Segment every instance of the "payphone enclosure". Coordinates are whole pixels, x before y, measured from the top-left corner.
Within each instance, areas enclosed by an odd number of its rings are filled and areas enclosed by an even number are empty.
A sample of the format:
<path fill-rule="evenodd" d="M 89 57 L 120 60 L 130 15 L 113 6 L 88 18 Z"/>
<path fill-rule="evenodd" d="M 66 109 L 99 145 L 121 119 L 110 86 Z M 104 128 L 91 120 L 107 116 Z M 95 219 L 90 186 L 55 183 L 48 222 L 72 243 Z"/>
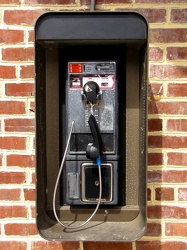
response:
<path fill-rule="evenodd" d="M 147 65 L 148 43 L 148 29 L 146 20 L 140 14 L 132 12 L 92 12 L 88 13 L 60 12 L 49 12 L 40 16 L 35 25 L 35 63 L 36 85 L 36 135 L 37 179 L 36 183 L 37 195 L 36 205 L 37 209 L 36 219 L 38 231 L 42 237 L 48 240 L 71 241 L 133 241 L 138 239 L 144 234 L 146 227 L 146 177 L 147 155 Z M 95 216 L 80 230 L 64 228 L 56 221 L 53 209 L 54 189 L 67 141 L 67 137 L 70 130 L 71 122 L 74 121 L 74 127 L 72 131 L 70 143 L 67 151 L 55 198 L 55 207 L 59 220 L 68 225 L 72 223 L 78 225 L 84 222 L 93 212 L 98 202 L 99 186 L 98 168 L 95 159 L 89 159 L 86 155 L 86 148 L 89 143 L 94 143 L 93 134 L 88 124 L 89 115 L 94 116 L 98 125 L 102 143 L 101 167 L 102 185 L 101 203 Z M 91 97 L 85 95 L 85 87 L 89 91 L 92 87 L 93 81 L 97 89 L 96 100 Z"/>

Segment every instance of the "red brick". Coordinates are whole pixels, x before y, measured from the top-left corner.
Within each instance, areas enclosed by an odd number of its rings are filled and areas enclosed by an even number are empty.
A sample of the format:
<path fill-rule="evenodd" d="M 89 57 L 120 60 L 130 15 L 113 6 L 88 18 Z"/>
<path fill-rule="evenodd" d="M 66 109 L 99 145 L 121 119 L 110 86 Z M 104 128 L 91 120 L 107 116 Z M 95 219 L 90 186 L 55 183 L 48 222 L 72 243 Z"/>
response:
<path fill-rule="evenodd" d="M 78 242 L 60 242 L 44 241 L 32 241 L 31 244 L 31 246 L 30 250 L 43 250 L 41 249 L 50 250 L 80 250 L 80 243 Z"/>
<path fill-rule="evenodd" d="M 8 218 L 27 218 L 27 207 L 25 206 L 14 206 L 10 205 L 12 206 L 0 206 L 0 217 L 1 219 Z"/>
<path fill-rule="evenodd" d="M 41 4 L 48 4 L 52 5 L 56 4 L 54 5 L 61 4 L 63 5 L 68 4 L 75 4 L 75 0 L 25 0 L 25 2 L 24 0 L 25 4 L 30 4 L 28 5 L 33 4 L 38 4 L 36 5 Z"/>
<path fill-rule="evenodd" d="M 25 102 L 21 101 L 0 101 L 0 114 L 25 114 Z"/>
<path fill-rule="evenodd" d="M 187 95 L 187 84 L 182 84 L 184 83 L 178 84 L 180 83 L 176 84 L 174 83 L 172 84 L 171 82 L 169 85 L 168 83 L 168 87 L 167 96 L 172 97 L 186 97 Z"/>
<path fill-rule="evenodd" d="M 187 182 L 187 171 L 183 170 L 170 170 L 164 171 L 158 170 L 154 170 L 152 171 L 148 171 L 148 175 L 147 182 L 150 183 L 154 183 L 154 182 L 158 183 L 162 182 L 173 183 L 183 183 Z"/>
<path fill-rule="evenodd" d="M 14 150 L 12 149 L 18 150 L 18 149 L 22 150 L 26 148 L 26 138 L 24 137 L 18 137 L 12 136 L 10 137 L 0 137 L 0 148 L 3 149 Z"/>
<path fill-rule="evenodd" d="M 183 170 L 171 170 L 167 171 L 163 171 L 162 174 L 162 180 L 163 182 L 174 183 L 182 183 L 187 182 L 187 171 Z"/>
<path fill-rule="evenodd" d="M 151 189 L 149 188 L 147 188 L 147 201 L 151 201 Z"/>
<path fill-rule="evenodd" d="M 20 200 L 21 192 L 21 190 L 17 188 L 12 189 L 14 188 L 10 189 L 0 189 L 0 200 L 16 201 Z"/>
<path fill-rule="evenodd" d="M 32 218 L 36 218 L 36 207 L 34 206 L 32 206 L 30 207 L 31 211 L 31 216 Z"/>
<path fill-rule="evenodd" d="M 33 26 L 35 23 L 37 19 L 44 11 L 40 10 L 5 10 L 4 13 L 4 23 L 11 25 L 29 25 Z"/>
<path fill-rule="evenodd" d="M 164 79 L 170 79 L 183 78 L 187 78 L 187 67 L 185 66 L 180 66 L 162 65 L 151 65 L 150 70 L 150 76 L 151 78 Z"/>
<path fill-rule="evenodd" d="M 161 153 L 148 153 L 148 165 L 162 165 L 163 163 L 163 154 Z"/>
<path fill-rule="evenodd" d="M 34 48 L 32 48 L 34 47 L 30 48 L 26 47 L 28 48 L 22 47 L 24 48 L 7 48 L 2 50 L 2 60 L 9 61 L 33 61 L 34 59 Z"/>
<path fill-rule="evenodd" d="M 32 101 L 30 103 L 30 111 L 34 113 L 35 111 L 35 103 L 36 102 Z"/>
<path fill-rule="evenodd" d="M 2 164 L 3 154 L 0 154 L 0 166 L 2 166 Z"/>
<path fill-rule="evenodd" d="M 36 182 L 36 173 L 32 173 L 32 179 L 31 177 L 32 181 L 32 184 L 35 184 Z"/>
<path fill-rule="evenodd" d="M 183 166 L 187 166 L 187 153 L 173 152 L 168 152 L 167 155 L 167 165 L 174 165 Z"/>
<path fill-rule="evenodd" d="M 35 166 L 35 156 L 33 155 L 22 155 L 10 154 L 12 155 L 7 155 L 7 166 L 14 166 L 25 167 L 29 167 L 31 168 Z"/>
<path fill-rule="evenodd" d="M 14 172 L 10 171 L 12 172 L 0 172 L 0 184 L 20 184 L 25 183 L 26 179 L 26 173 L 22 172 Z"/>
<path fill-rule="evenodd" d="M 159 223 L 147 223 L 147 229 L 145 233 L 145 236 L 161 236 L 161 224 Z"/>
<path fill-rule="evenodd" d="M 149 119 L 148 122 L 148 130 L 149 132 L 156 131 L 162 131 L 162 119 Z"/>
<path fill-rule="evenodd" d="M 164 9 L 150 9 L 144 8 L 146 9 L 142 8 L 143 9 L 139 8 L 138 8 L 137 11 L 139 13 L 143 15 L 146 19 L 148 23 L 162 23 L 166 21 L 166 10 Z M 133 8 L 132 10 L 136 11 L 137 10 Z M 157 51 L 156 53 L 161 53 Z"/>
<path fill-rule="evenodd" d="M 35 92 L 34 88 L 34 84 L 32 83 L 24 83 L 16 84 L 12 83 L 9 83 L 5 84 L 5 94 L 8 96 L 34 96 Z"/>
<path fill-rule="evenodd" d="M 37 235 L 38 234 L 36 228 L 35 224 L 29 223 L 19 223 L 21 224 L 15 223 L 9 223 L 11 224 L 6 224 L 4 225 L 5 231 L 5 235 L 10 235 L 8 236 L 13 235 L 18 236 L 18 235 L 22 236 L 26 236 Z"/>
<path fill-rule="evenodd" d="M 5 250 L 5 249 L 8 250 L 26 250 L 27 248 L 27 242 L 19 241 L 10 240 L 12 241 L 5 240 L 7 241 L 0 241 L 0 249 Z M 1 0 L 0 1 L 1 3 Z"/>
<path fill-rule="evenodd" d="M 148 183 L 161 182 L 162 178 L 162 171 L 158 170 L 153 170 L 155 171 L 148 171 L 147 177 L 147 181 Z"/>
<path fill-rule="evenodd" d="M 14 118 L 12 119 L 6 119 L 4 120 L 5 126 L 5 131 L 12 132 L 34 132 L 35 130 L 35 121 L 34 119 L 18 118 Z"/>
<path fill-rule="evenodd" d="M 157 9 L 151 8 L 153 9 L 145 8 L 136 8 L 132 7 L 134 8 L 125 8 L 125 11 L 130 12 L 137 12 L 142 15 L 146 19 L 148 23 L 162 23 L 166 21 L 166 10 L 164 9 Z M 117 7 L 116 11 L 124 11 L 124 9 L 118 8 Z M 115 2 L 111 0 L 111 3 L 113 3 Z M 126 2 L 124 1 L 122 0 L 121 3 Z M 132 2 L 132 1 L 128 1 L 130 2 Z"/>
<path fill-rule="evenodd" d="M 179 188 L 178 191 L 178 200 L 181 201 L 187 201 L 187 188 Z"/>
<path fill-rule="evenodd" d="M 34 42 L 34 31 L 33 30 L 29 30 L 28 33 L 28 42 Z"/>
<path fill-rule="evenodd" d="M 170 201 L 174 200 L 174 189 L 172 188 L 168 188 L 165 187 L 161 188 L 156 188 L 155 191 L 155 200 L 162 201 Z"/>
<path fill-rule="evenodd" d="M 170 20 L 172 23 L 187 23 L 187 9 L 172 9 L 171 11 Z"/>
<path fill-rule="evenodd" d="M 17 44 L 17 43 L 19 44 L 23 42 L 24 42 L 24 31 L 22 30 L 0 30 L 0 43 L 7 44 Z"/>
<path fill-rule="evenodd" d="M 172 28 L 160 29 L 154 28 L 156 29 L 150 29 L 150 33 L 149 42 L 152 43 L 168 43 L 187 42 L 187 28 Z"/>
<path fill-rule="evenodd" d="M 187 113 L 187 103 L 182 101 L 162 102 L 163 101 L 156 102 L 150 101 L 148 104 L 148 113 L 151 114 L 172 114 L 176 115 L 177 114 L 186 115 Z"/>
<path fill-rule="evenodd" d="M 20 77 L 21 79 L 28 78 L 34 78 L 34 66 L 32 65 L 26 65 L 28 66 L 23 65 L 25 66 L 21 66 L 20 71 Z"/>
<path fill-rule="evenodd" d="M 150 47 L 149 50 L 149 60 L 152 61 L 158 61 L 163 60 L 163 50 L 161 48 L 157 47 Z"/>
<path fill-rule="evenodd" d="M 166 51 L 167 53 L 166 55 L 168 60 L 187 60 L 187 48 L 181 47 L 168 47 Z"/>
<path fill-rule="evenodd" d="M 170 222 L 166 223 L 166 235 L 169 236 L 180 236 L 187 237 L 187 223 L 173 223 Z"/>
<path fill-rule="evenodd" d="M 24 190 L 24 199 L 27 201 L 35 201 L 36 197 L 35 193 L 36 193 L 35 189 L 24 188 L 23 192 Z"/>
<path fill-rule="evenodd" d="M 0 78 L 7 79 L 12 79 L 16 78 L 16 70 L 15 66 L 2 66 L 1 64 L 0 69 Z"/>
<path fill-rule="evenodd" d="M 147 214 L 148 218 L 153 219 L 175 218 L 176 219 L 186 219 L 186 209 L 181 207 L 173 206 L 159 206 L 155 205 L 153 206 L 148 206 L 147 210 Z"/>
<path fill-rule="evenodd" d="M 186 250 L 187 244 L 185 242 L 177 241 L 168 241 L 164 242 L 151 240 L 152 241 L 137 241 L 136 244 L 136 250 Z"/>
<path fill-rule="evenodd" d="M 128 242 L 84 242 L 83 245 L 84 250 L 99 250 L 103 249 L 112 250 L 116 249 L 119 250 L 132 250 L 132 243 Z"/>
<path fill-rule="evenodd" d="M 175 136 L 162 136 L 158 135 L 160 136 L 149 136 L 148 139 L 148 147 L 153 148 L 174 148 L 172 149 L 181 148 L 187 148 L 187 137 Z"/>

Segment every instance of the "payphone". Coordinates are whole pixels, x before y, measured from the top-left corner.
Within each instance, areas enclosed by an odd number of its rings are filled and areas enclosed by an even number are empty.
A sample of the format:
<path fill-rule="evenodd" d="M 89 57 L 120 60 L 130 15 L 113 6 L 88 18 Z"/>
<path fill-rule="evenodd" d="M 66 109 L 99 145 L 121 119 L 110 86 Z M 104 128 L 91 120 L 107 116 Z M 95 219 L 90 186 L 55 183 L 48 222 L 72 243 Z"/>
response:
<path fill-rule="evenodd" d="M 48 240 L 69 241 L 133 241 L 139 239 L 144 233 L 146 229 L 146 191 L 147 107 L 147 64 L 148 42 L 148 29 L 146 21 L 140 14 L 131 12 L 80 12 L 50 12 L 42 15 L 37 21 L 35 27 L 35 62 L 36 84 L 36 157 L 37 161 L 36 172 L 37 176 L 36 187 L 37 192 L 36 211 L 36 219 L 38 231 L 42 237 Z"/>
<path fill-rule="evenodd" d="M 98 167 L 96 161 L 99 156 L 101 159 L 102 193 L 101 204 L 108 204 L 113 205 L 117 203 L 118 199 L 118 182 L 118 147 L 117 143 L 118 139 L 118 108 L 116 66 L 116 62 L 108 61 L 94 62 L 88 61 L 84 62 L 76 61 L 70 61 L 67 65 L 66 100 L 67 105 L 66 114 L 67 131 L 69 131 L 72 121 L 75 121 L 73 132 L 71 136 L 70 146 L 66 156 L 65 169 L 65 186 L 63 189 L 67 204 L 71 205 L 96 204 L 99 196 L 99 182 Z"/>

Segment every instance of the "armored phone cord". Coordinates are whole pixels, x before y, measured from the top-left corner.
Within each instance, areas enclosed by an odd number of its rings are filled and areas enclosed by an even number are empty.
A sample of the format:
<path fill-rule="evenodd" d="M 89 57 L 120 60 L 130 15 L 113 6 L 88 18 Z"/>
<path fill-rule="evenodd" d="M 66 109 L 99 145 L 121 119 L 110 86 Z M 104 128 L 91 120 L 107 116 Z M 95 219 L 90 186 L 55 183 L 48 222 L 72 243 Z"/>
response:
<path fill-rule="evenodd" d="M 98 164 L 99 178 L 99 185 L 100 187 L 99 192 L 99 196 L 97 205 L 94 211 L 90 217 L 83 223 L 79 225 L 76 226 L 66 225 L 60 221 L 56 212 L 56 194 L 60 178 L 62 170 L 64 165 L 65 159 L 69 145 L 72 132 L 74 124 L 74 121 L 72 121 L 72 122 L 68 138 L 66 146 L 63 157 L 58 174 L 55 185 L 53 196 L 53 211 L 56 219 L 61 226 L 67 229 L 77 229 L 82 227 L 88 223 L 94 216 L 98 210 L 99 207 L 101 202 L 102 188 L 101 168 L 101 159 L 99 156 L 96 160 L 97 166 Z"/>

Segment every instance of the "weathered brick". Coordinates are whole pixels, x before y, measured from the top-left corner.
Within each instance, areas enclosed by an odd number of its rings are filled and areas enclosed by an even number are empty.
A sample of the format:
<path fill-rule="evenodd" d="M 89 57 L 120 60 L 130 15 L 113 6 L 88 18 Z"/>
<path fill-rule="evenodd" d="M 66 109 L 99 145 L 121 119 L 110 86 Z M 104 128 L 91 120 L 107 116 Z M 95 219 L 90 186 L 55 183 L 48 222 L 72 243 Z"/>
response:
<path fill-rule="evenodd" d="M 0 166 L 2 166 L 2 164 L 3 154 L 0 154 Z"/>
<path fill-rule="evenodd" d="M 66 4 L 75 4 L 75 0 L 25 0 L 25 2 L 24 0 L 25 4 L 30 4 L 28 5 L 33 4 L 38 4 L 36 5 L 41 4 L 45 4 L 43 5 L 48 4 L 52 5 L 63 4 L 61 5 Z"/>
<path fill-rule="evenodd" d="M 35 121 L 34 119 L 20 118 L 13 118 L 11 119 L 6 119 L 4 120 L 5 126 L 5 131 L 10 132 L 34 132 L 35 130 Z"/>
<path fill-rule="evenodd" d="M 136 244 L 136 250 L 161 250 L 159 249 L 166 250 L 176 250 L 180 249 L 181 250 L 185 250 L 187 246 L 187 244 L 185 242 L 177 241 L 162 241 L 156 240 L 158 241 L 152 240 L 148 241 L 137 241 Z"/>
<path fill-rule="evenodd" d="M 31 42 L 33 43 L 34 41 L 34 31 L 33 30 L 29 30 L 28 33 L 28 42 L 32 43 Z"/>
<path fill-rule="evenodd" d="M 176 165 L 181 166 L 179 165 L 183 166 L 187 166 L 187 153 L 175 152 L 168 152 L 167 155 L 167 165 Z"/>
<path fill-rule="evenodd" d="M 148 130 L 149 132 L 156 131 L 162 131 L 162 119 L 149 119 L 148 122 Z"/>
<path fill-rule="evenodd" d="M 148 171 L 147 177 L 147 181 L 148 183 L 161 182 L 162 180 L 162 171 L 158 170 L 154 170 L 152 171 Z"/>
<path fill-rule="evenodd" d="M 22 150 L 26 148 L 26 138 L 24 137 L 17 137 L 13 136 L 9 137 L 0 137 L 0 149 L 4 149 L 13 150 L 13 149 L 17 150 L 19 150 L 17 149 Z"/>
<path fill-rule="evenodd" d="M 187 60 L 187 48 L 183 47 L 168 47 L 166 50 L 166 54 L 167 52 L 166 56 L 168 60 Z"/>
<path fill-rule="evenodd" d="M 63 250 L 67 249 L 68 250 L 68 249 L 75 250 L 80 250 L 79 242 L 62 242 L 46 241 L 32 241 L 31 244 L 31 250 L 47 249 L 52 250 Z"/>
<path fill-rule="evenodd" d="M 150 47 L 149 50 L 149 60 L 152 61 L 159 61 L 163 60 L 163 50 L 161 48 L 157 47 Z"/>
<path fill-rule="evenodd" d="M 22 47 L 24 48 L 7 48 L 2 50 L 2 60 L 7 61 L 33 61 L 34 59 L 34 48 L 32 47 L 33 48 L 27 47 L 28 48 Z"/>
<path fill-rule="evenodd" d="M 187 95 L 187 84 L 181 83 L 182 84 L 178 83 L 169 83 L 168 85 L 167 96 L 172 97 L 186 97 Z"/>
<path fill-rule="evenodd" d="M 28 78 L 34 78 L 34 66 L 32 65 L 23 65 L 22 67 L 21 65 L 20 72 L 20 77 L 21 79 Z"/>
<path fill-rule="evenodd" d="M 24 31 L 20 30 L 12 30 L 8 29 L 6 30 L 0 30 L 0 43 L 5 44 L 19 44 L 24 42 Z"/>
<path fill-rule="evenodd" d="M 145 234 L 145 236 L 160 236 L 161 234 L 161 224 L 159 223 L 147 223 L 147 228 Z"/>
<path fill-rule="evenodd" d="M 156 102 L 150 101 L 148 104 L 148 113 L 151 114 L 169 114 L 173 115 L 177 114 L 186 115 L 187 113 L 187 103 L 182 101 L 163 102 L 161 101 Z"/>
<path fill-rule="evenodd" d="M 20 200 L 21 194 L 21 190 L 18 188 L 12 188 L 10 189 L 0 189 L 0 200 L 15 201 L 16 201 Z"/>
<path fill-rule="evenodd" d="M 186 0 L 135 0 L 135 2 L 140 3 L 153 3 L 157 4 L 162 3 L 186 3 Z"/>
<path fill-rule="evenodd" d="M 15 66 L 10 66 L 6 65 L 8 66 L 2 66 L 1 64 L 0 69 L 0 78 L 7 79 L 15 79 L 16 77 L 16 70 Z"/>
<path fill-rule="evenodd" d="M 158 153 L 154 152 L 155 153 L 148 153 L 148 165 L 162 165 L 163 163 L 163 154 L 162 153 Z"/>
<path fill-rule="evenodd" d="M 155 200 L 164 201 L 170 201 L 174 200 L 174 189 L 172 188 L 163 187 L 161 188 L 156 188 L 155 191 Z"/>
<path fill-rule="evenodd" d="M 170 17 L 170 21 L 173 23 L 187 23 L 187 9 L 172 9 L 171 12 Z"/>
<path fill-rule="evenodd" d="M 34 84 L 32 83 L 22 83 L 18 84 L 12 83 L 9 83 L 5 84 L 5 94 L 8 96 L 34 96 L 35 91 L 34 88 Z"/>
<path fill-rule="evenodd" d="M 0 101 L 0 114 L 25 114 L 25 102 L 21 101 Z"/>
<path fill-rule="evenodd" d="M 26 179 L 26 173 L 22 172 L 16 172 L 10 171 L 12 172 L 0 172 L 0 184 L 20 184 L 25 183 Z"/>
<path fill-rule="evenodd" d="M 18 241 L 10 240 L 12 241 L 5 240 L 7 241 L 0 241 L 0 249 L 13 250 L 17 249 L 18 250 L 26 250 L 27 248 L 27 242 L 22 241 Z M 1 0 L 0 1 L 1 3 Z"/>
<path fill-rule="evenodd" d="M 158 170 L 154 170 L 152 171 L 148 171 L 148 175 L 147 180 L 148 183 L 154 183 L 154 182 L 158 183 L 162 182 L 171 183 L 183 183 L 187 182 L 187 171 L 183 170 L 170 170 L 164 171 Z"/>
<path fill-rule="evenodd" d="M 186 209 L 182 207 L 174 206 L 162 206 L 155 205 L 151 206 L 148 206 L 147 211 L 148 218 L 153 219 L 169 218 L 182 219 L 186 219 Z"/>
<path fill-rule="evenodd" d="M 31 216 L 32 218 L 36 218 L 36 207 L 34 206 L 32 206 L 30 207 L 31 211 Z"/>
<path fill-rule="evenodd" d="M 169 236 L 180 236 L 180 237 L 182 236 L 187 237 L 187 223 L 175 223 L 170 222 L 166 223 L 166 235 Z"/>
<path fill-rule="evenodd" d="M 132 243 L 128 242 L 84 242 L 83 245 L 84 246 L 84 250 L 92 250 L 90 249 L 99 250 L 103 249 L 112 250 L 116 249 L 121 250 L 132 250 Z"/>
<path fill-rule="evenodd" d="M 32 179 L 31 177 L 32 181 L 31 180 L 32 184 L 35 184 L 36 182 L 36 173 L 34 173 L 36 172 L 32 173 Z"/>
<path fill-rule="evenodd" d="M 149 188 L 147 188 L 147 201 L 151 201 L 151 189 Z"/>
<path fill-rule="evenodd" d="M 34 25 L 37 19 L 44 11 L 42 10 L 5 10 L 4 13 L 4 23 L 11 25 L 23 25 L 21 26 L 28 25 Z"/>
<path fill-rule="evenodd" d="M 4 225 L 5 231 L 5 235 L 9 235 L 10 237 L 10 235 L 19 236 L 17 235 L 24 236 L 29 236 L 36 235 L 38 234 L 36 228 L 35 224 L 33 223 L 8 223 L 10 224 L 6 224 Z"/>
<path fill-rule="evenodd" d="M 7 155 L 7 166 L 14 166 L 25 167 L 29 167 L 31 168 L 35 166 L 35 156 L 33 155 L 27 155 L 13 154 L 9 154 L 11 155 Z"/>
<path fill-rule="evenodd" d="M 149 136 L 148 139 L 148 147 L 153 148 L 174 148 L 172 149 L 181 148 L 187 148 L 187 137 L 175 136 L 163 136 L 160 135 L 156 136 Z"/>
<path fill-rule="evenodd" d="M 179 188 L 178 191 L 178 200 L 181 201 L 187 201 L 187 188 Z"/>
<path fill-rule="evenodd" d="M 150 70 L 150 76 L 151 78 L 160 79 L 170 79 L 183 78 L 187 78 L 187 67 L 185 66 L 180 66 L 162 65 L 151 65 Z"/>
<path fill-rule="evenodd" d="M 35 189 L 31 188 L 33 189 L 26 188 L 25 187 L 23 191 L 24 193 L 24 199 L 27 201 L 35 201 L 36 197 L 36 193 Z"/>
<path fill-rule="evenodd" d="M 150 29 L 150 37 L 149 42 L 152 43 L 181 43 L 187 42 L 187 28 L 174 28 L 160 29 L 156 28 L 154 29 Z"/>
<path fill-rule="evenodd" d="M 160 9 L 156 9 L 152 8 L 153 9 L 147 8 L 136 8 L 136 4 L 133 8 L 125 8 L 125 11 L 130 12 L 136 12 L 140 14 L 145 18 L 148 23 L 162 23 L 166 21 L 166 10 L 161 8 Z M 117 8 L 116 11 L 124 11 L 124 9 L 122 8 Z M 133 1 L 128 1 L 131 2 Z"/>
<path fill-rule="evenodd" d="M 27 207 L 25 206 L 16 206 L 12 205 L 10 206 L 0 206 L 0 217 L 1 219 L 8 218 L 27 218 Z"/>

